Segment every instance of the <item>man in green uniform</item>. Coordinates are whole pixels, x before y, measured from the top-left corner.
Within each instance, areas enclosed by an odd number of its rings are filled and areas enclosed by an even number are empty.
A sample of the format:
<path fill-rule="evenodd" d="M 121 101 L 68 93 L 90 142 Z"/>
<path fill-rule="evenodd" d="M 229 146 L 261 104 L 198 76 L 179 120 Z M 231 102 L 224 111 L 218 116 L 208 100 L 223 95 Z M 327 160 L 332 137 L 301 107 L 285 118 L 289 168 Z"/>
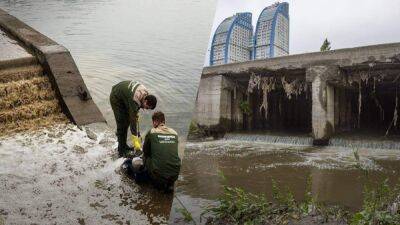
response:
<path fill-rule="evenodd" d="M 128 169 L 128 173 L 132 175 L 137 182 L 143 182 L 150 181 L 156 188 L 172 192 L 174 183 L 177 179 L 179 175 L 181 165 L 181 161 L 178 154 L 178 136 L 176 131 L 170 128 L 165 125 L 165 115 L 161 112 L 155 112 L 152 117 L 153 127 L 146 135 L 143 147 L 143 157 L 144 165 L 139 169 L 134 167 L 130 158 L 124 163 Z M 136 160 L 137 158 L 132 159 Z"/>
<path fill-rule="evenodd" d="M 143 85 L 138 82 L 134 81 L 122 81 L 112 87 L 112 90 L 110 96 L 110 101 L 112 109 L 114 113 L 115 118 L 117 127 L 117 131 L 116 133 L 118 141 L 118 153 L 120 157 L 126 156 L 129 151 L 131 150 L 126 143 L 127 137 L 127 132 L 129 125 L 131 130 L 133 146 L 134 150 L 140 150 L 140 143 L 139 138 L 140 134 L 137 127 L 138 113 L 139 109 L 153 109 L 156 107 L 157 101 L 156 97 L 152 95 L 149 95 L 147 89 Z"/>
<path fill-rule="evenodd" d="M 181 161 L 178 154 L 178 135 L 176 131 L 170 128 L 165 125 L 165 115 L 159 111 L 154 113 L 152 117 L 153 127 L 146 135 L 143 148 L 144 158 L 144 164 L 153 183 L 158 187 L 167 189 L 173 187 L 174 183 L 177 179 L 179 175 L 181 165 Z"/>

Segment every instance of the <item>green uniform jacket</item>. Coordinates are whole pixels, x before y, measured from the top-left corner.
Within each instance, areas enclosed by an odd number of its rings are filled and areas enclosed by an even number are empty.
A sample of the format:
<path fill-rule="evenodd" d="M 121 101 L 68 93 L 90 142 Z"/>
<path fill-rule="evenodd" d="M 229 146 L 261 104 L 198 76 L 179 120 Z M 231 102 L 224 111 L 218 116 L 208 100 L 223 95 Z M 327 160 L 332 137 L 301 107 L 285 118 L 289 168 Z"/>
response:
<path fill-rule="evenodd" d="M 178 177 L 180 170 L 181 165 L 181 161 L 178 154 L 178 136 L 176 131 L 162 124 L 156 128 L 152 128 L 146 135 L 144 144 L 143 149 L 145 161 L 145 166 L 149 172 L 150 176 L 154 179 L 164 182 L 170 183 L 176 181 Z"/>
<path fill-rule="evenodd" d="M 137 129 L 137 114 L 140 108 L 137 102 L 133 101 L 133 96 L 136 90 L 140 83 L 133 81 L 123 81 L 113 86 L 111 94 L 112 95 L 111 102 L 116 117 L 117 127 L 119 122 L 123 127 L 125 122 L 125 113 L 129 114 L 127 119 L 129 121 L 131 132 L 132 134 L 137 135 L 138 130 Z M 119 102 L 123 103 L 122 106 Z"/>

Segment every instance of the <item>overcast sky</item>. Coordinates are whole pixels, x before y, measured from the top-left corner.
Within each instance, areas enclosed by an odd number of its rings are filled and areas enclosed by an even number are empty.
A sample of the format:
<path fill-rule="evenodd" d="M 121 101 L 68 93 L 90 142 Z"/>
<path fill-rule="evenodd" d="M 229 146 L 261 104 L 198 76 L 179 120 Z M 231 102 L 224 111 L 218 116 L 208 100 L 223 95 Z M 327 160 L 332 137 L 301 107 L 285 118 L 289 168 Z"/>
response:
<path fill-rule="evenodd" d="M 332 49 L 336 49 L 393 42 L 400 42 L 400 0 L 293 0 L 286 0 L 289 4 L 290 28 L 290 54 L 294 54 L 318 51 L 326 36 L 331 43 Z M 275 0 L 218 0 L 218 2 L 206 58 L 206 65 L 208 65 L 208 60 L 211 41 L 213 33 L 220 23 L 226 18 L 238 12 L 252 12 L 254 29 L 259 15 L 264 8 L 276 2 Z"/>

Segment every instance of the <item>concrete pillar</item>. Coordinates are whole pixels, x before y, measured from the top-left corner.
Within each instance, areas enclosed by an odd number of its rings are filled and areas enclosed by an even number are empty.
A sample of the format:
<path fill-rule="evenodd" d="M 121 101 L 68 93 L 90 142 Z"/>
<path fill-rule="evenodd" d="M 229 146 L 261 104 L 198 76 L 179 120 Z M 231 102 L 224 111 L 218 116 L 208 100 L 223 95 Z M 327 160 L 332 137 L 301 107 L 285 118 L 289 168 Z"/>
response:
<path fill-rule="evenodd" d="M 335 131 L 335 94 L 335 90 L 333 86 L 328 84 L 327 83 L 326 89 L 327 87 L 327 120 L 329 125 L 330 125 L 332 130 L 331 131 L 333 134 Z"/>
<path fill-rule="evenodd" d="M 339 105 L 340 99 L 340 89 L 335 89 L 334 92 L 334 124 L 334 132 L 336 132 L 339 127 L 339 123 L 340 109 L 340 103 Z"/>
<path fill-rule="evenodd" d="M 221 75 L 211 76 L 201 78 L 197 96 L 195 109 L 194 116 L 194 120 L 201 126 L 207 130 L 211 133 L 216 134 L 222 134 L 231 129 L 233 116 L 232 111 L 233 108 L 232 103 L 234 84 L 231 80 Z"/>
<path fill-rule="evenodd" d="M 203 77 L 201 78 L 197 95 L 194 115 L 194 119 L 199 125 L 209 127 L 218 125 L 220 121 L 221 116 L 220 107 L 221 102 L 222 82 L 222 75 L 217 75 L 219 76 Z"/>
<path fill-rule="evenodd" d="M 334 103 L 334 88 L 328 85 L 327 81 L 338 74 L 338 68 L 335 66 L 313 66 L 307 69 L 306 76 L 307 81 L 312 83 L 312 128 L 314 139 L 314 144 L 320 145 L 324 145 L 328 144 L 329 139 L 333 133 L 334 129 L 335 120 Z"/>
<path fill-rule="evenodd" d="M 239 86 L 236 86 L 236 94 L 234 97 L 234 101 L 233 112 L 232 121 L 233 119 L 235 129 L 241 129 L 243 126 L 243 113 L 240 108 L 240 104 L 243 100 L 243 92 Z"/>

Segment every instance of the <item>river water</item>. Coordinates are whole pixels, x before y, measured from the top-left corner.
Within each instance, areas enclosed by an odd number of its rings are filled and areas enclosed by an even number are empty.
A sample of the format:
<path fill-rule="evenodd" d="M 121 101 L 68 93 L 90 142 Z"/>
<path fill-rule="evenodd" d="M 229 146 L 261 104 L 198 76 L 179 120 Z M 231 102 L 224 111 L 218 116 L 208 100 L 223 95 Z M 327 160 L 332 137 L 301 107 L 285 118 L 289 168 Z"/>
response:
<path fill-rule="evenodd" d="M 333 146 L 321 147 L 314 147 L 308 144 L 311 140 L 306 137 L 280 137 L 265 135 L 239 134 L 229 134 L 225 139 L 199 142 L 189 142 L 186 146 L 181 178 L 177 184 L 176 191 L 180 201 L 174 201 L 171 217 L 171 222 L 179 222 L 184 224 L 182 215 L 177 211 L 183 207 L 181 203 L 191 212 L 193 217 L 199 225 L 201 212 L 209 205 L 213 204 L 216 198 L 221 194 L 224 185 L 239 187 L 254 193 L 263 194 L 271 200 L 272 186 L 273 179 L 282 188 L 289 188 L 297 200 L 303 200 L 309 181 L 312 194 L 317 201 L 332 205 L 339 205 L 351 211 L 359 210 L 362 204 L 364 186 L 381 182 L 388 178 L 390 186 L 400 182 L 400 153 L 399 149 L 371 149 L 363 147 L 355 148 Z M 359 156 L 358 161 L 355 155 Z"/>
<path fill-rule="evenodd" d="M 109 102 L 109 94 L 112 86 L 122 80 L 137 80 L 141 82 L 153 93 L 158 97 L 159 101 L 158 109 L 166 113 L 168 122 L 185 137 L 190 120 L 204 59 L 215 10 L 216 0 L 150 0 L 34 0 L 1 0 L 0 7 L 21 20 L 57 42 L 65 46 L 72 54 L 95 102 L 108 121 L 112 121 L 113 117 Z"/>
<path fill-rule="evenodd" d="M 203 64 L 216 4 L 216 0 L 37 0 L 0 0 L 0 7 L 21 20 L 69 49 L 95 102 L 111 126 L 114 127 L 113 115 L 109 103 L 109 95 L 112 85 L 123 80 L 138 80 L 160 99 L 157 109 L 166 112 L 167 124 L 177 130 L 183 140 L 186 135 Z M 112 130 L 103 127 L 94 131 L 96 139 L 89 138 L 85 130 L 70 125 L 0 139 L 0 225 L 5 219 L 6 224 L 157 224 L 167 222 L 173 196 L 160 194 L 152 189 L 135 185 L 130 179 L 121 174 L 119 167 L 122 161 L 115 156 L 115 141 Z M 144 113 L 144 118 L 141 122 L 141 132 L 148 130 L 150 113 Z"/>

